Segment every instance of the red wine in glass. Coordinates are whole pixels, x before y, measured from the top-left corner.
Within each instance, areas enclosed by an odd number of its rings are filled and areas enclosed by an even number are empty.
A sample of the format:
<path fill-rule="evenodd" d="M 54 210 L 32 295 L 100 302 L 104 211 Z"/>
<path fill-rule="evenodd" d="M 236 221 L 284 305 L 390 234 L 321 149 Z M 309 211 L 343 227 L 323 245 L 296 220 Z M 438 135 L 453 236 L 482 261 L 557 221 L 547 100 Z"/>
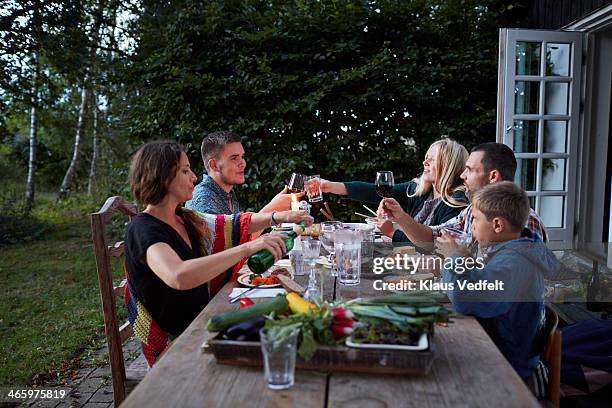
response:
<path fill-rule="evenodd" d="M 384 198 L 388 198 L 391 197 L 392 190 L 392 186 L 388 185 L 380 184 L 382 185 L 376 185 L 376 191 L 378 195 Z"/>
<path fill-rule="evenodd" d="M 389 171 L 378 171 L 376 177 L 375 184 L 375 188 L 378 195 L 384 198 L 388 198 L 391 197 L 394 184 L 394 180 L 393 173 Z"/>

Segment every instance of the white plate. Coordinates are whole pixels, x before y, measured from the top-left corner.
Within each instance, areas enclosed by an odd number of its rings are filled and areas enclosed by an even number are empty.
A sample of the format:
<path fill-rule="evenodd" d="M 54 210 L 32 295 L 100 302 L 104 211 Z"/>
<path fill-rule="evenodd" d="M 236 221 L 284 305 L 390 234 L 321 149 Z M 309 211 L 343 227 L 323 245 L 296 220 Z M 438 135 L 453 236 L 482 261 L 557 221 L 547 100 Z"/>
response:
<path fill-rule="evenodd" d="M 380 344 L 373 344 L 355 343 L 352 336 L 346 337 L 345 344 L 350 347 L 358 348 L 375 349 L 403 350 L 420 351 L 427 350 L 429 346 L 427 333 L 423 333 L 419 339 L 418 344 L 413 346 L 407 345 Z"/>
<path fill-rule="evenodd" d="M 332 263 L 330 262 L 326 256 L 321 256 L 317 259 L 316 263 L 324 266 L 325 267 L 330 268 L 332 267 Z"/>
<path fill-rule="evenodd" d="M 287 268 L 291 266 L 291 263 L 289 259 L 280 259 L 274 263 L 275 266 L 284 267 L 282 268 Z"/>
<path fill-rule="evenodd" d="M 255 287 L 262 288 L 273 288 L 282 286 L 280 284 L 266 285 L 253 285 L 250 283 L 250 279 L 251 275 L 256 275 L 252 273 L 247 273 L 240 275 L 237 279 L 238 282 L 243 285 L 251 288 Z"/>

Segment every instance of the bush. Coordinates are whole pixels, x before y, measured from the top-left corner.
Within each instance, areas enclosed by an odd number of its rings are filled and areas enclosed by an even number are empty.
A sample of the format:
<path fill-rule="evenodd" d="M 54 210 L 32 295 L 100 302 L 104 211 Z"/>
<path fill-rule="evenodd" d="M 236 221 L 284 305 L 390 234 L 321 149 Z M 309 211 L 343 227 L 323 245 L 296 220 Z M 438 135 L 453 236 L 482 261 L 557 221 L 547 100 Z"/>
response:
<path fill-rule="evenodd" d="M 27 241 L 40 239 L 49 228 L 49 224 L 34 218 L 24 216 L 25 201 L 23 192 L 16 188 L 8 188 L 2 192 L 0 198 L 0 246 L 4 245 L 15 244 Z"/>

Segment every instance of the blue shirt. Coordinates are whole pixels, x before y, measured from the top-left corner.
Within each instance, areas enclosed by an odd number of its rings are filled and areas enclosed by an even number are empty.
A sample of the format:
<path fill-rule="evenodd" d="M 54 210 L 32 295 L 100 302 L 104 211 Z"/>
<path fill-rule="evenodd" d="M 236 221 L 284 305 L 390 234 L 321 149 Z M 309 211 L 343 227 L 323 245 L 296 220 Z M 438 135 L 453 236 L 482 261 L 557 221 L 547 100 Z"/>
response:
<path fill-rule="evenodd" d="M 558 271 L 559 263 L 555 256 L 536 235 L 531 233 L 528 229 L 524 229 L 522 238 L 491 245 L 487 264 L 482 269 L 468 267 L 457 262 L 463 259 L 458 254 L 446 259 L 453 259 L 454 270 L 444 266 L 442 272 L 442 283 L 453 283 L 453 288 L 448 288 L 447 293 L 456 312 L 475 316 L 492 339 L 520 376 L 524 379 L 530 376 L 539 359 L 533 352 L 536 339 L 541 333 L 544 321 L 544 278 L 550 276 Z M 459 287 L 459 281 L 474 283 L 483 280 L 490 282 L 501 281 L 504 285 L 501 291 L 472 290 Z"/>
<path fill-rule="evenodd" d="M 239 205 L 235 192 L 232 189 L 228 194 L 218 185 L 212 177 L 204 174 L 202 182 L 195 187 L 192 199 L 186 202 L 185 207 L 198 211 L 202 213 L 215 214 L 222 214 L 231 215 L 240 212 Z M 233 212 L 230 208 L 230 200 L 233 207 Z"/>

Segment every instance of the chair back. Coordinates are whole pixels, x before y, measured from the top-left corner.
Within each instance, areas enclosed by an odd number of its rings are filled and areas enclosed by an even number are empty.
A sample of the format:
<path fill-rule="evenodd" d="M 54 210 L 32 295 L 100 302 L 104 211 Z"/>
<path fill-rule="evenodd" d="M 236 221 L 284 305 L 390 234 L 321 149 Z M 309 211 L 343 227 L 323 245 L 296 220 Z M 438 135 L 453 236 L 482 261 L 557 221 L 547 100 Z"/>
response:
<path fill-rule="evenodd" d="M 116 213 L 126 216 L 126 221 L 137 214 L 137 207 L 119 196 L 115 196 L 107 199 L 99 211 L 91 214 L 92 237 L 105 325 L 105 332 L 107 341 L 113 386 L 115 407 L 119 405 L 126 397 L 126 371 L 123 356 L 123 342 L 133 335 L 132 327 L 127 321 L 120 326 L 116 310 L 116 296 L 124 296 L 126 278 L 118 286 L 114 286 L 111 264 L 111 257 L 120 258 L 124 252 L 124 241 L 115 242 L 111 244 L 107 241 L 106 227 Z"/>
<path fill-rule="evenodd" d="M 561 332 L 558 328 L 559 318 L 555 310 L 551 306 L 547 305 L 545 307 L 546 320 L 545 331 L 547 340 L 541 355 L 543 362 L 547 365 L 549 370 L 548 381 L 547 398 L 552 406 L 558 408 L 560 405 L 560 385 L 561 363 L 561 351 L 562 341 Z"/>

